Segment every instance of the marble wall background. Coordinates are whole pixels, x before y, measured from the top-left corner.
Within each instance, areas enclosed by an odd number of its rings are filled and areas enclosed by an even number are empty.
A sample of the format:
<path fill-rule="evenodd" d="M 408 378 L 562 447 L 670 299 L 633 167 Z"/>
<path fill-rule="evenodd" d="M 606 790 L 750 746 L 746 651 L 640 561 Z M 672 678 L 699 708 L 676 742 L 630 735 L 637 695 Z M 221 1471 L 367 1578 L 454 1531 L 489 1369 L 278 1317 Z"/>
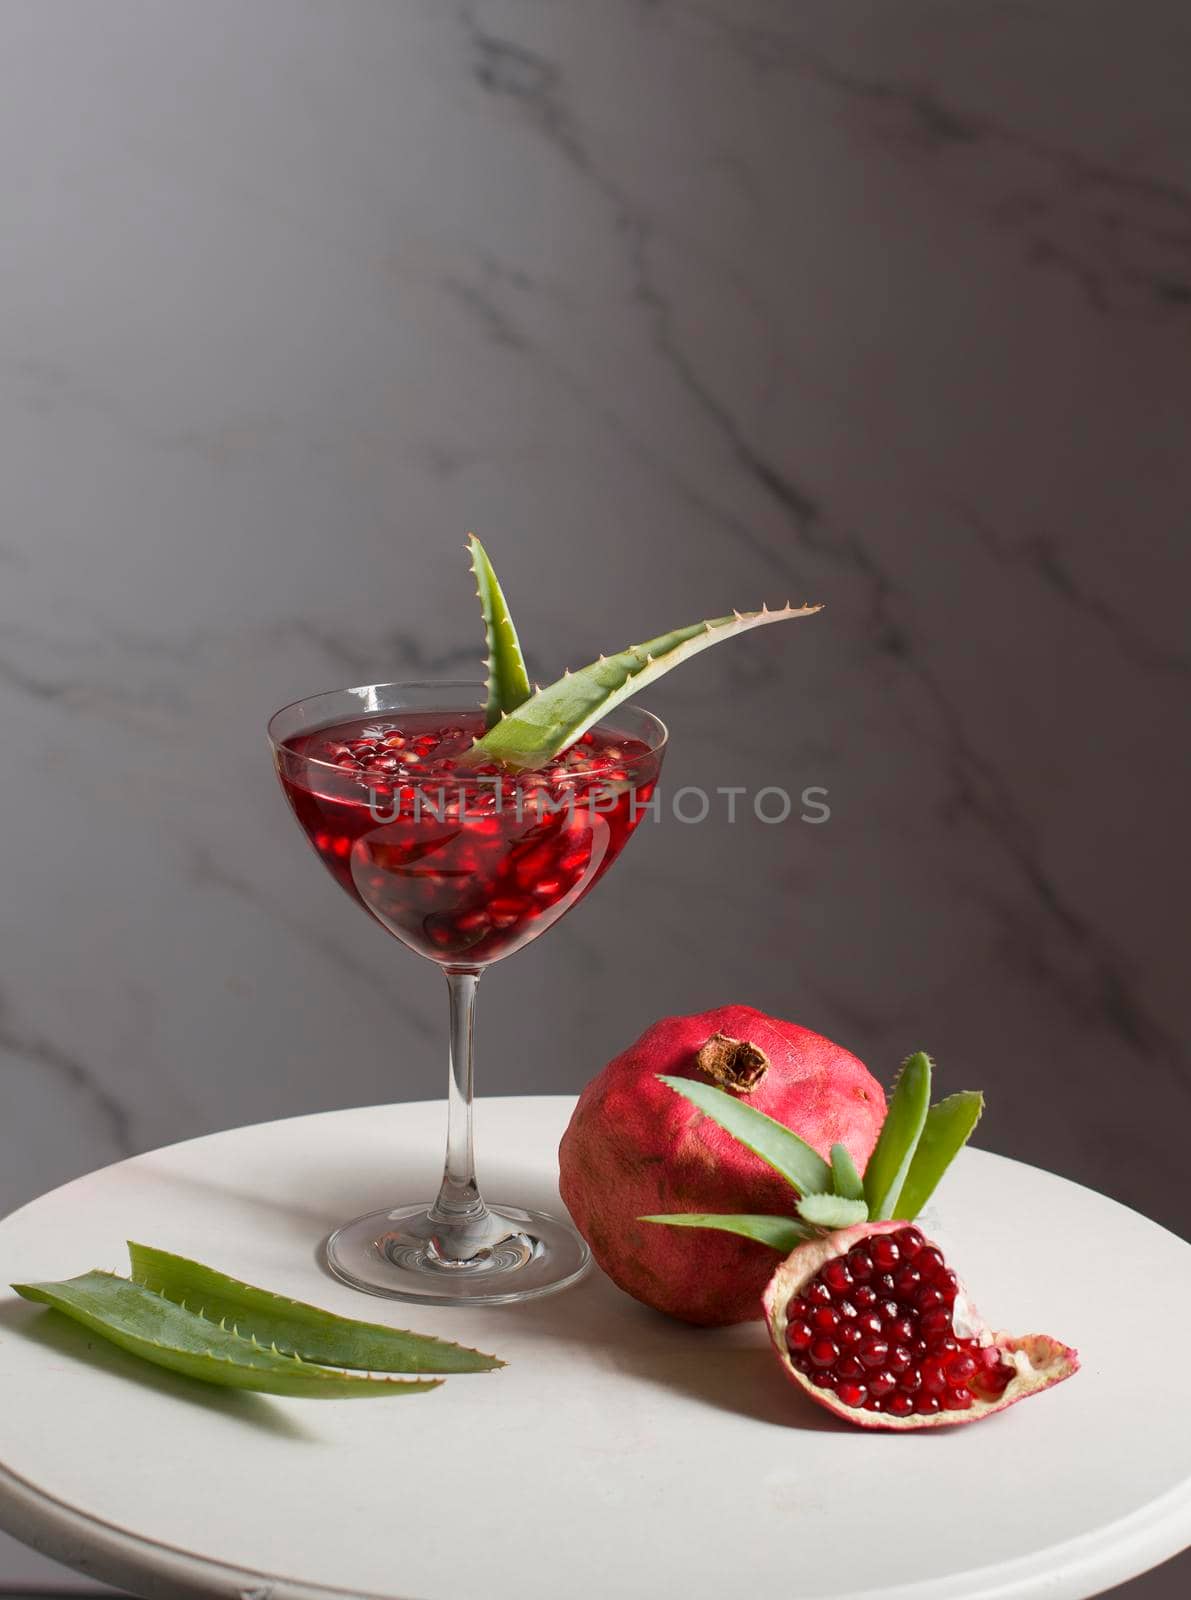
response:
<path fill-rule="evenodd" d="M 0 907 L 0 1210 L 119 1155 L 222 1126 L 324 1107 L 440 1093 L 443 998 L 432 973 L 384 939 L 319 872 L 275 791 L 262 729 L 277 704 L 340 683 L 471 671 L 478 639 L 462 535 L 474 525 L 497 559 L 539 674 L 726 606 L 820 598 L 824 616 L 712 651 L 649 696 L 674 729 L 667 784 L 826 785 L 830 824 L 656 826 L 571 922 L 484 983 L 480 1087 L 496 1093 L 574 1088 L 656 1016 L 741 998 L 844 1040 L 886 1078 L 908 1048 L 932 1048 L 950 1085 L 991 1091 L 982 1143 L 1065 1173 L 1185 1229 L 1187 803 L 1186 432 L 1191 406 L 1191 18 L 1178 0 L 836 0 L 471 0 L 4 1 L 0 106 L 0 432 L 6 512 L 0 532 L 0 699 L 6 755 Z"/>

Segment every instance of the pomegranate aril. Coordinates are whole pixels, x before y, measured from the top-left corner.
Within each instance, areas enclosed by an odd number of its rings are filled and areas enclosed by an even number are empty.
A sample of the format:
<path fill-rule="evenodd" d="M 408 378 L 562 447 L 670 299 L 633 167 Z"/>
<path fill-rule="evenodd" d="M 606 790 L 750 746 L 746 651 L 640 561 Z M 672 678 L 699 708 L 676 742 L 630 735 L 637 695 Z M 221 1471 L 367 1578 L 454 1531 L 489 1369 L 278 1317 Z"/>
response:
<path fill-rule="evenodd" d="M 882 1370 L 869 1375 L 867 1382 L 870 1395 L 879 1398 L 883 1397 L 892 1393 L 896 1387 L 896 1377 L 887 1370 Z"/>
<path fill-rule="evenodd" d="M 819 1337 L 813 1340 L 808 1352 L 812 1364 L 818 1368 L 823 1369 L 833 1366 L 840 1355 L 839 1347 L 833 1340 L 823 1337 Z"/>
<path fill-rule="evenodd" d="M 833 1291 L 841 1294 L 852 1286 L 853 1278 L 844 1258 L 838 1257 L 826 1263 L 820 1274 L 821 1279 Z"/>
<path fill-rule="evenodd" d="M 921 1284 L 921 1273 L 915 1266 L 903 1265 L 894 1276 L 894 1290 L 900 1301 L 910 1301 L 914 1292 Z"/>
<path fill-rule="evenodd" d="M 854 1319 L 858 1314 L 857 1306 L 851 1301 L 846 1299 L 837 1303 L 837 1310 L 841 1319 L 846 1320 Z"/>
<path fill-rule="evenodd" d="M 919 1415 L 935 1415 L 941 1410 L 941 1401 L 939 1396 L 924 1390 L 916 1395 L 914 1399 L 914 1412 Z"/>
<path fill-rule="evenodd" d="M 966 1384 L 977 1372 L 977 1361 L 970 1355 L 962 1351 L 950 1359 L 946 1365 L 946 1373 L 952 1385 L 957 1386 Z"/>
<path fill-rule="evenodd" d="M 832 1303 L 831 1293 L 827 1286 L 819 1280 L 814 1280 L 802 1290 L 802 1298 L 809 1305 L 827 1306 Z"/>
<path fill-rule="evenodd" d="M 810 1321 L 816 1332 L 827 1334 L 834 1334 L 839 1326 L 840 1319 L 835 1309 L 830 1306 L 816 1306 L 811 1310 Z"/>
<path fill-rule="evenodd" d="M 943 1291 L 932 1284 L 927 1284 L 918 1289 L 915 1293 L 913 1302 L 919 1312 L 924 1313 L 934 1308 L 943 1306 L 947 1304 L 947 1298 Z"/>
<path fill-rule="evenodd" d="M 936 1306 L 922 1313 L 919 1319 L 918 1325 L 922 1336 L 929 1340 L 948 1335 L 952 1328 L 952 1313 L 949 1307 Z"/>
<path fill-rule="evenodd" d="M 919 1253 L 915 1259 L 915 1264 L 921 1272 L 924 1279 L 930 1280 L 935 1274 L 946 1270 L 945 1262 L 941 1252 L 936 1246 L 927 1245 Z"/>
<path fill-rule="evenodd" d="M 888 1396 L 882 1403 L 886 1413 L 896 1417 L 909 1417 L 915 1410 L 913 1398 L 908 1394 L 898 1391 Z"/>
<path fill-rule="evenodd" d="M 820 1388 L 831 1389 L 835 1387 L 836 1379 L 832 1370 L 814 1370 L 811 1374 L 811 1381 Z"/>
<path fill-rule="evenodd" d="M 855 1283 L 862 1284 L 868 1281 L 873 1275 L 873 1262 L 866 1249 L 860 1246 L 855 1246 L 848 1253 L 847 1258 L 849 1269 Z"/>
<path fill-rule="evenodd" d="M 865 1368 L 861 1361 L 852 1355 L 845 1354 L 840 1357 L 835 1366 L 836 1375 L 841 1380 L 856 1380 L 863 1376 Z"/>
<path fill-rule="evenodd" d="M 474 910 L 459 914 L 455 919 L 457 927 L 464 933 L 475 933 L 485 930 L 490 926 L 487 912 L 483 910 Z"/>
<path fill-rule="evenodd" d="M 838 1384 L 836 1390 L 837 1396 L 843 1404 L 856 1408 L 862 1407 L 868 1396 L 866 1387 L 860 1384 L 848 1382 Z"/>
<path fill-rule="evenodd" d="M 901 1317 L 886 1328 L 885 1332 L 890 1341 L 900 1344 L 906 1344 L 914 1338 L 915 1329 L 913 1321 L 907 1317 Z"/>
<path fill-rule="evenodd" d="M 949 1385 L 941 1365 L 929 1362 L 922 1367 L 922 1387 L 929 1393 L 941 1395 Z"/>
<path fill-rule="evenodd" d="M 493 924 L 497 929 L 506 929 L 514 925 L 524 916 L 526 908 L 520 900 L 509 898 L 496 898 L 489 902 L 488 910 Z"/>
<path fill-rule="evenodd" d="M 899 1248 L 891 1235 L 878 1235 L 869 1242 L 869 1252 L 874 1266 L 883 1272 L 888 1272 L 900 1262 L 901 1256 Z"/>
<path fill-rule="evenodd" d="M 913 1356 L 909 1347 L 903 1345 L 891 1347 L 888 1365 L 889 1370 L 899 1377 L 912 1367 Z"/>
<path fill-rule="evenodd" d="M 869 1284 L 858 1284 L 851 1292 L 851 1301 L 859 1311 L 871 1309 L 877 1302 L 877 1291 Z"/>
<path fill-rule="evenodd" d="M 809 1323 L 802 1320 L 787 1324 L 787 1342 L 789 1349 L 793 1352 L 807 1351 L 814 1337 L 814 1333 Z"/>
<path fill-rule="evenodd" d="M 946 1391 L 942 1398 L 942 1405 L 944 1410 L 968 1410 L 973 1403 L 974 1397 L 971 1391 L 965 1387 L 954 1387 Z"/>
<path fill-rule="evenodd" d="M 887 1341 L 876 1339 L 868 1339 L 861 1343 L 857 1352 L 858 1359 L 862 1362 L 865 1367 L 874 1370 L 883 1366 L 889 1357 L 890 1349 Z"/>
<path fill-rule="evenodd" d="M 893 1236 L 898 1245 L 904 1260 L 916 1257 L 925 1244 L 925 1238 L 918 1229 L 911 1227 L 900 1230 Z"/>
<path fill-rule="evenodd" d="M 874 1276 L 872 1283 L 879 1297 L 895 1297 L 894 1277 L 892 1272 L 882 1272 Z"/>
<path fill-rule="evenodd" d="M 841 1348 L 847 1351 L 853 1350 L 859 1346 L 865 1336 L 864 1332 L 853 1320 L 842 1324 L 836 1336 Z"/>
<path fill-rule="evenodd" d="M 855 1324 L 865 1336 L 876 1336 L 882 1334 L 884 1325 L 879 1315 L 875 1310 L 858 1315 L 855 1320 Z"/>
<path fill-rule="evenodd" d="M 876 1309 L 876 1313 L 886 1327 L 899 1319 L 900 1313 L 899 1303 L 895 1300 L 886 1300 L 879 1303 Z"/>
<path fill-rule="evenodd" d="M 920 1370 L 916 1367 L 911 1366 L 908 1370 L 902 1372 L 898 1378 L 898 1390 L 908 1394 L 913 1394 L 922 1388 L 922 1375 Z"/>

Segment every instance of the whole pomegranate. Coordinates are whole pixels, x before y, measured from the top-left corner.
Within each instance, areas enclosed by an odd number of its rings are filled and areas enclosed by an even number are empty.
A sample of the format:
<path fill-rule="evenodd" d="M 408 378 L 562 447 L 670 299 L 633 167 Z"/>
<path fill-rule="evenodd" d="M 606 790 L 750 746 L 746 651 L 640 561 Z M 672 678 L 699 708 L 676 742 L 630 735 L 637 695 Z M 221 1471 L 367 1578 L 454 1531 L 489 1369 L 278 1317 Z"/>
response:
<path fill-rule="evenodd" d="M 560 1145 L 561 1195 L 600 1266 L 622 1289 L 653 1308 L 693 1323 L 716 1326 L 760 1317 L 761 1295 L 779 1259 L 771 1248 L 721 1231 L 671 1228 L 637 1220 L 644 1215 L 684 1212 L 792 1214 L 791 1188 L 772 1168 L 657 1079 L 659 1074 L 709 1081 L 790 1128 L 827 1160 L 833 1143 L 845 1143 L 858 1169 L 864 1170 L 887 1109 L 883 1089 L 854 1055 L 819 1034 L 745 1006 L 726 1006 L 700 1014 L 662 1019 L 604 1068 L 584 1090 Z"/>
<path fill-rule="evenodd" d="M 1072 1376 L 1079 1366 L 1077 1353 L 1046 1334 L 1015 1336 L 988 1329 L 940 1252 L 917 1228 L 894 1221 L 862 1224 L 801 1244 L 775 1272 L 763 1298 L 771 1339 L 787 1374 L 814 1400 L 843 1418 L 867 1428 L 902 1430 L 973 1422 Z"/>

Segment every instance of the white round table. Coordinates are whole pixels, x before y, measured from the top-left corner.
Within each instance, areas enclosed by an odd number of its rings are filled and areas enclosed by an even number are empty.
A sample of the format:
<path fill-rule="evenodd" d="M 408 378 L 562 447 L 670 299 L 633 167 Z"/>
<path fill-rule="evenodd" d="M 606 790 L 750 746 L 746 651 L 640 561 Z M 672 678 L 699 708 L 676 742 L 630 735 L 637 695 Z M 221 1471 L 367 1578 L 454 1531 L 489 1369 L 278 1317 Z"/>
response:
<path fill-rule="evenodd" d="M 1191 1540 L 1191 1366 L 1175 1352 L 1161 1367 L 1162 1402 L 1137 1409 L 1144 1382 L 1156 1374 L 1143 1329 L 1131 1335 L 1132 1365 L 1114 1328 L 1130 1306 L 1160 1299 L 1175 1328 L 1191 1327 L 1191 1247 L 1106 1198 L 1045 1173 L 977 1150 L 964 1153 L 937 1202 L 957 1265 L 995 1325 L 1051 1332 L 1080 1347 L 1084 1368 L 1070 1383 L 977 1426 L 903 1437 L 853 1430 L 807 1402 L 778 1370 L 759 1323 L 713 1332 L 672 1324 L 622 1295 L 596 1270 L 570 1291 L 518 1306 L 476 1309 L 407 1306 L 358 1295 L 324 1273 L 316 1249 L 333 1225 L 371 1208 L 430 1195 L 438 1176 L 444 1105 L 422 1102 L 296 1118 L 205 1137 L 114 1165 L 51 1192 L 0 1223 L 2 1283 L 126 1267 L 126 1236 L 191 1255 L 244 1278 L 346 1313 L 443 1334 L 504 1356 L 506 1371 L 452 1378 L 434 1394 L 361 1404 L 275 1399 L 207 1387 L 150 1367 L 4 1290 L 0 1305 L 0 1525 L 45 1553 L 142 1595 L 288 1600 L 331 1595 L 408 1600 L 647 1600 L 779 1595 L 785 1600 L 1065 1600 L 1093 1595 L 1171 1557 Z M 485 1100 L 478 1111 L 482 1180 L 494 1200 L 557 1207 L 555 1148 L 573 1101 L 556 1097 Z"/>

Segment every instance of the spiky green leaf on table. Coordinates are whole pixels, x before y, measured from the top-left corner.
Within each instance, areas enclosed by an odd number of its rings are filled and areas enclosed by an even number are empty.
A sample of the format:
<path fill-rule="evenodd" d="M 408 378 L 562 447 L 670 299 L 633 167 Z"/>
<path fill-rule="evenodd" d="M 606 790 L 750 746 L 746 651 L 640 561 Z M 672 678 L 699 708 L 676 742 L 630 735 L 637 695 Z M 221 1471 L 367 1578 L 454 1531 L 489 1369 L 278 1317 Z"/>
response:
<path fill-rule="evenodd" d="M 504 595 L 486 551 L 474 533 L 468 533 L 468 545 L 486 632 L 487 650 L 487 703 L 485 709 L 485 727 L 490 729 L 525 702 L 532 692 L 519 641 Z"/>
<path fill-rule="evenodd" d="M 45 1304 L 133 1355 L 174 1372 L 209 1383 L 281 1396 L 315 1398 L 364 1398 L 425 1392 L 438 1387 L 442 1380 L 410 1380 L 368 1377 L 354 1372 L 336 1371 L 283 1353 L 224 1324 L 211 1322 L 142 1285 L 109 1273 L 94 1271 L 66 1281 L 11 1285 L 24 1299 Z"/>
<path fill-rule="evenodd" d="M 703 621 L 654 638 L 608 657 L 603 657 L 537 691 L 483 735 L 462 758 L 464 764 L 497 763 L 518 772 L 544 766 L 623 701 L 692 656 L 722 640 L 763 625 L 814 614 L 821 606 L 781 607 Z"/>
<path fill-rule="evenodd" d="M 246 1283 L 182 1256 L 130 1241 L 128 1245 L 133 1280 L 215 1323 L 225 1320 L 243 1335 L 255 1335 L 259 1342 L 308 1361 L 352 1369 L 404 1373 L 461 1373 L 491 1370 L 505 1365 L 498 1358 L 430 1336 L 341 1316 Z"/>

